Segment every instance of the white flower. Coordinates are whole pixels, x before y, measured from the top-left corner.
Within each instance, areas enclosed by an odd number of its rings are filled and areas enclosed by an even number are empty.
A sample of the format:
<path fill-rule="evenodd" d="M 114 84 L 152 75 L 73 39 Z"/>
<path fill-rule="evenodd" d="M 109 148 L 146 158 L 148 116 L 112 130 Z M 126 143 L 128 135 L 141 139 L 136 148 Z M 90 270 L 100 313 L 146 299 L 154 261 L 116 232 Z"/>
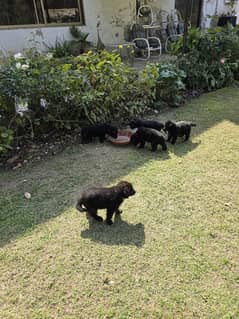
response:
<path fill-rule="evenodd" d="M 40 104 L 43 108 L 47 109 L 48 105 L 48 103 L 46 99 L 42 98 L 40 100 Z"/>
<path fill-rule="evenodd" d="M 20 69 L 22 65 L 21 64 L 19 61 L 17 64 L 16 62 L 16 68 L 19 69 Z"/>
<path fill-rule="evenodd" d="M 28 101 L 27 99 L 15 96 L 15 107 L 16 113 L 17 113 L 21 116 L 25 115 L 24 114 L 24 112 L 27 112 L 29 110 L 28 105 Z"/>
<path fill-rule="evenodd" d="M 21 59 L 25 57 L 21 54 L 23 53 L 18 52 L 20 53 L 15 54 L 14 57 L 16 59 Z"/>
<path fill-rule="evenodd" d="M 30 67 L 29 66 L 28 64 L 24 64 L 21 66 L 22 70 L 26 70 Z"/>
<path fill-rule="evenodd" d="M 49 52 L 46 54 L 46 59 L 49 60 L 53 58 L 53 53 Z"/>

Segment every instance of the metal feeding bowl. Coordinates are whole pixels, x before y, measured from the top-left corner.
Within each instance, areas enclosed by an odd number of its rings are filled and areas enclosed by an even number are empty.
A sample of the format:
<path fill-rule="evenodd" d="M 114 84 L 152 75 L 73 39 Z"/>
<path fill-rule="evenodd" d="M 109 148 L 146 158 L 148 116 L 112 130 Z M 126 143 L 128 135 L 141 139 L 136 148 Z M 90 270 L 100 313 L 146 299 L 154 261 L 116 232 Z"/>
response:
<path fill-rule="evenodd" d="M 133 133 L 135 133 L 136 130 L 128 129 L 123 129 L 118 131 L 118 135 L 116 139 L 109 137 L 109 139 L 113 144 L 118 145 L 126 145 L 130 143 L 130 139 Z"/>

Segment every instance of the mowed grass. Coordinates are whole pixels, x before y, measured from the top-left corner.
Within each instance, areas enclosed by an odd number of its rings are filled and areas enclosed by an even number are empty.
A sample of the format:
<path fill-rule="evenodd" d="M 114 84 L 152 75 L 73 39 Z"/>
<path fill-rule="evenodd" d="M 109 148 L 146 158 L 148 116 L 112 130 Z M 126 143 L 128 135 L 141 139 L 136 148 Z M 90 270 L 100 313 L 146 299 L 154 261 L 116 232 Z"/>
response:
<path fill-rule="evenodd" d="M 239 89 L 229 88 L 205 95 L 188 103 L 185 107 L 160 115 L 160 119 L 186 119 L 196 121 L 197 127 L 193 129 L 191 141 L 170 146 L 168 154 L 162 152 L 152 153 L 148 149 L 138 150 L 132 147 L 115 147 L 107 143 L 103 145 L 97 143 L 77 146 L 67 149 L 63 154 L 34 166 L 29 166 L 19 171 L 1 172 L 0 215 L 0 318 L 7 319 L 29 318 L 34 319 L 62 318 L 67 319 L 124 318 L 216 318 L 239 319 L 239 125 Z M 122 216 L 111 226 L 89 222 L 84 215 L 77 212 L 74 207 L 75 197 L 78 191 L 93 185 L 112 185 L 123 179 L 133 183 L 137 194 L 124 202 Z M 32 194 L 31 200 L 26 200 L 23 195 L 26 190 Z M 106 216 L 102 210 L 99 215 Z"/>

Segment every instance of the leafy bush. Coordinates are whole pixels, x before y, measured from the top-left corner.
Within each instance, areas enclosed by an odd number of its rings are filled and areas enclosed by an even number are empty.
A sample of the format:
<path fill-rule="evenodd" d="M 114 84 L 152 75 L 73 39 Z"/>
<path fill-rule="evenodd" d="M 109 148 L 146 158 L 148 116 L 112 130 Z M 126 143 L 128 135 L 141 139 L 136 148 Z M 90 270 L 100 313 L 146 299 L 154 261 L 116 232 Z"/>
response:
<path fill-rule="evenodd" d="M 0 127 L 0 154 L 3 153 L 4 153 L 10 149 L 11 149 L 11 146 L 10 146 L 13 140 L 13 131 L 6 128 L 7 127 L 1 126 Z"/>
<path fill-rule="evenodd" d="M 156 98 L 162 99 L 164 101 L 171 105 L 177 105 L 183 102 L 183 97 L 182 93 L 185 89 L 185 85 L 184 85 L 183 81 L 186 75 L 185 75 L 184 71 L 180 70 L 176 65 L 171 63 L 166 63 L 168 64 L 159 64 L 158 67 L 159 76 L 158 77 L 156 87 Z"/>
<path fill-rule="evenodd" d="M 8 107 L 6 103 L 5 99 L 4 99 L 0 97 L 0 155 L 6 152 L 11 149 L 11 145 L 13 141 L 13 136 L 14 132 L 10 129 L 7 128 L 7 125 L 11 124 L 10 123 L 8 120 L 8 114 L 11 113 L 11 110 L 8 110 Z"/>
<path fill-rule="evenodd" d="M 219 28 L 212 29 L 205 33 L 195 32 L 192 30 L 189 34 L 187 45 L 188 52 L 185 54 L 179 53 L 182 48 L 182 44 L 180 41 L 175 48 L 175 52 L 179 55 L 178 60 L 178 66 L 187 74 L 186 81 L 187 88 L 201 89 L 209 91 L 226 86 L 232 83 L 234 79 L 238 79 L 239 73 L 239 38 L 237 30 L 228 27 L 223 29 Z"/>
<path fill-rule="evenodd" d="M 79 126 L 80 121 L 88 121 L 92 123 L 99 121 L 111 120 L 115 119 L 122 120 L 146 111 L 153 101 L 154 97 L 147 79 L 139 77 L 137 71 L 130 68 L 122 63 L 119 55 L 104 51 L 100 52 L 89 52 L 76 58 L 70 57 L 58 60 L 49 55 L 43 55 L 35 54 L 8 58 L 0 66 L 0 97 L 4 102 L 5 107 L 0 107 L 0 115 L 4 115 L 4 121 L 9 128 L 28 138 L 33 138 L 53 130 L 70 130 Z M 21 105 L 16 113 L 16 104 Z"/>
<path fill-rule="evenodd" d="M 80 30 L 77 26 L 73 25 L 70 28 L 70 32 L 72 36 L 75 39 L 70 41 L 71 50 L 71 54 L 75 56 L 76 56 L 85 52 L 86 48 L 86 47 L 90 45 L 90 43 L 87 39 L 89 35 L 89 33 L 85 33 Z"/>
<path fill-rule="evenodd" d="M 201 39 L 203 36 L 203 32 L 198 28 L 191 28 L 188 32 L 185 45 L 185 51 L 187 52 L 197 48 Z M 178 56 L 178 55 L 182 54 L 183 50 L 183 41 L 184 41 L 183 37 L 178 37 L 178 40 L 172 43 L 172 49 L 171 53 L 174 55 Z"/>
<path fill-rule="evenodd" d="M 157 63 L 159 64 L 148 64 L 142 73 L 144 80 L 148 82 L 148 86 L 152 93 L 152 97 L 158 102 L 165 102 L 170 105 L 174 106 L 179 104 L 183 102 L 183 91 L 185 90 L 185 86 L 183 81 L 186 76 L 184 72 L 178 68 L 176 64 L 168 63 L 161 63 L 163 64 Z"/>
<path fill-rule="evenodd" d="M 45 45 L 48 50 L 48 52 L 52 53 L 55 58 L 60 58 L 72 55 L 71 50 L 71 45 L 70 41 L 63 39 L 59 39 L 57 38 L 54 45 L 49 45 L 45 44 Z"/>
<path fill-rule="evenodd" d="M 178 62 L 179 68 L 183 70 L 187 76 L 185 80 L 187 87 L 191 89 L 202 90 L 209 91 L 217 89 L 230 85 L 233 81 L 234 78 L 231 64 L 225 63 L 223 59 L 219 61 L 215 60 L 215 61 L 208 62 L 207 60 L 201 60 L 197 51 L 193 51 L 180 58 Z"/>

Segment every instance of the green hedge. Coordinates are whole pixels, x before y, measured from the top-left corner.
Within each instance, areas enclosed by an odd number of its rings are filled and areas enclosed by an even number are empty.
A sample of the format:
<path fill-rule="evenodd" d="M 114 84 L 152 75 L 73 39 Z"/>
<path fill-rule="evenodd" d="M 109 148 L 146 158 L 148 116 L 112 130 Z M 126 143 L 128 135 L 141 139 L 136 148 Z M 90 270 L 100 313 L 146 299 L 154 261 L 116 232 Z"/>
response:
<path fill-rule="evenodd" d="M 4 127 L 27 137 L 33 138 L 53 130 L 70 130 L 79 126 L 80 121 L 85 120 L 92 123 L 99 121 L 116 120 L 120 121 L 144 112 L 153 104 L 154 96 L 146 77 L 139 76 L 138 72 L 122 63 L 119 55 L 105 51 L 99 53 L 90 51 L 76 58 L 55 59 L 50 55 L 26 54 L 25 56 L 17 55 L 4 60 L 0 67 L 0 126 Z M 28 102 L 28 111 L 16 113 L 14 104 L 20 100 Z M 2 141 L 0 136 L 0 144 L 7 143 Z"/>
<path fill-rule="evenodd" d="M 182 53 L 183 43 L 183 38 L 179 39 L 174 45 L 174 54 L 178 55 L 177 63 L 180 69 L 184 71 L 187 75 L 185 83 L 188 88 L 197 89 L 205 91 L 209 91 L 221 88 L 231 84 L 235 79 L 239 80 L 239 32 L 238 28 L 233 28 L 229 26 L 225 28 L 220 28 L 210 29 L 205 33 L 198 29 L 191 29 L 188 35 L 186 45 L 186 53 Z"/>

